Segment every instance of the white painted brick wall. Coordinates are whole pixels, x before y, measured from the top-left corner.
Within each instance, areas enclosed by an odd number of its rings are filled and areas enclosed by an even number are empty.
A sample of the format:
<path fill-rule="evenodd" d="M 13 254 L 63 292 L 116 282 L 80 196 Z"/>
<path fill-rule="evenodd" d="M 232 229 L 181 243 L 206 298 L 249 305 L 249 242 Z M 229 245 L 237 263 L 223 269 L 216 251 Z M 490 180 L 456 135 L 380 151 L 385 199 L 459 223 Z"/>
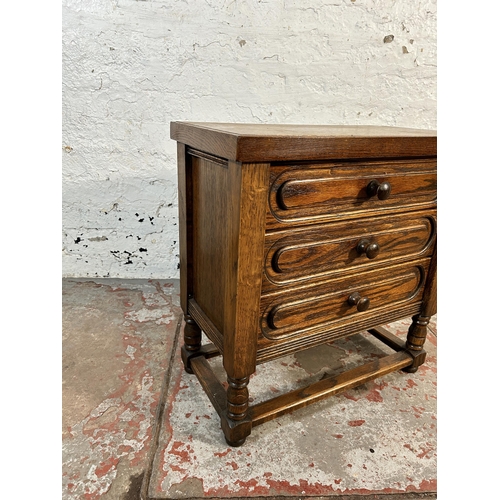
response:
<path fill-rule="evenodd" d="M 436 129 L 436 0 L 63 0 L 63 275 L 69 277 L 178 278 L 176 145 L 169 137 L 169 122 L 174 120 L 281 123 L 392 125 Z"/>

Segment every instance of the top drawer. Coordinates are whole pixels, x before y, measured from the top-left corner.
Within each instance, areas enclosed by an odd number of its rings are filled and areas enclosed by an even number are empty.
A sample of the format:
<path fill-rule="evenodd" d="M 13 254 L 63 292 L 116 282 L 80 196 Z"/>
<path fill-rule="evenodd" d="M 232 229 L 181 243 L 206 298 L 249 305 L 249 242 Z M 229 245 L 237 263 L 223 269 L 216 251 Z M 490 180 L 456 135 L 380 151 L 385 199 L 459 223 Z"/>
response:
<path fill-rule="evenodd" d="M 389 209 L 393 212 L 404 211 L 410 208 L 430 207 L 436 203 L 437 167 L 436 158 L 419 160 L 377 161 L 306 164 L 276 164 L 271 166 L 268 216 L 267 225 L 269 229 L 282 227 L 281 224 L 301 224 L 314 221 L 339 220 L 383 213 Z"/>

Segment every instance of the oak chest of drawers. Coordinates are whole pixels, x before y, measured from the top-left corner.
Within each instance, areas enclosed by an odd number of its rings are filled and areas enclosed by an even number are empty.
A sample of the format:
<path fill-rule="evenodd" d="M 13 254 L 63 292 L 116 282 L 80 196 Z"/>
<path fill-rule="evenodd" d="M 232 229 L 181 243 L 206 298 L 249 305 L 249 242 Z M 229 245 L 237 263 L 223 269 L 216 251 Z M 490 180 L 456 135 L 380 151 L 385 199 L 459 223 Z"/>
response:
<path fill-rule="evenodd" d="M 415 372 L 425 359 L 426 326 L 436 310 L 436 216 L 437 136 L 431 131 L 385 127 L 273 125 L 171 122 L 171 138 L 177 141 L 179 194 L 181 304 L 185 317 L 183 360 L 186 371 L 195 373 L 220 416 L 225 439 L 231 446 L 241 446 L 253 427 L 289 411 L 396 370 Z M 249 406 L 249 378 L 259 363 L 366 330 L 393 349 L 393 354 L 257 405 Z M 412 316 L 413 320 L 405 343 L 379 325 Z M 217 380 L 206 359 L 222 354 L 228 388 Z M 213 343 L 201 346 L 201 330 Z"/>

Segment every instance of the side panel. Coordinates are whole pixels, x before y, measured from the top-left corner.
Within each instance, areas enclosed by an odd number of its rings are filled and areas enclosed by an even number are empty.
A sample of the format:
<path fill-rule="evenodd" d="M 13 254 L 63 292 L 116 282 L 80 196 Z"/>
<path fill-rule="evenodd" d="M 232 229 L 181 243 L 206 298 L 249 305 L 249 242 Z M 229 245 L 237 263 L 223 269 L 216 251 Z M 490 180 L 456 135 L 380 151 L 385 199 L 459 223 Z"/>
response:
<path fill-rule="evenodd" d="M 224 353 L 224 365 L 229 376 L 238 379 L 248 376 L 255 370 L 256 348 L 259 329 L 260 305 L 264 251 L 265 221 L 269 179 L 269 164 L 243 164 L 216 158 L 188 148 L 187 155 L 191 166 L 192 220 L 192 272 L 186 280 L 193 282 L 188 300 L 190 313 L 198 322 L 212 342 Z"/>
<path fill-rule="evenodd" d="M 224 335 L 224 289 L 227 277 L 227 213 L 228 169 L 227 162 L 222 161 L 218 162 L 204 158 L 189 155 L 192 165 L 193 243 L 193 286 L 192 295 L 197 304 L 220 333 Z M 218 344 L 217 339 L 210 339 Z"/>

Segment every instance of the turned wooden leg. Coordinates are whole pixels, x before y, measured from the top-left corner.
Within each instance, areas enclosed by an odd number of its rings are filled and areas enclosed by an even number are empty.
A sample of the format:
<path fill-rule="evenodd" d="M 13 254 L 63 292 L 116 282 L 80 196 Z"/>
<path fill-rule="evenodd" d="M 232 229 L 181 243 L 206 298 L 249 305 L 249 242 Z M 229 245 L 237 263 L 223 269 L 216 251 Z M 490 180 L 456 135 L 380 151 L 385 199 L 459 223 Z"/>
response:
<path fill-rule="evenodd" d="M 406 346 L 406 352 L 413 357 L 413 364 L 403 370 L 412 374 L 417 371 L 418 367 L 425 362 L 426 352 L 422 349 L 426 339 L 427 329 L 430 319 L 437 312 L 437 277 L 436 273 L 437 263 L 437 250 L 435 249 L 429 266 L 420 313 L 412 317 L 412 323 L 408 331 Z"/>
<path fill-rule="evenodd" d="M 201 345 L 201 330 L 191 316 L 186 314 L 184 317 L 185 321 L 184 334 L 184 344 L 181 349 L 181 355 L 184 366 L 186 372 L 192 374 L 193 372 L 190 365 L 190 359 L 200 351 Z"/>
<path fill-rule="evenodd" d="M 226 377 L 229 385 L 227 391 L 227 409 L 228 417 L 237 421 L 243 420 L 246 416 L 248 409 L 249 394 L 248 387 L 249 376 L 241 379 L 234 379 L 230 377 Z"/>
<path fill-rule="evenodd" d="M 426 352 L 422 349 L 425 342 L 427 333 L 427 326 L 430 320 L 430 316 L 426 316 L 419 314 L 412 317 L 412 323 L 408 331 L 406 345 L 406 351 L 413 356 L 413 364 L 403 370 L 409 373 L 415 373 L 420 365 L 421 365 L 425 362 Z"/>
<path fill-rule="evenodd" d="M 249 396 L 248 387 L 249 377 L 239 379 L 235 379 L 228 376 L 228 388 L 226 393 L 227 403 L 227 407 L 226 418 L 222 418 L 222 428 L 225 435 L 226 441 L 230 446 L 237 447 L 242 445 L 251 431 L 251 421 L 248 416 L 248 408 Z"/>

